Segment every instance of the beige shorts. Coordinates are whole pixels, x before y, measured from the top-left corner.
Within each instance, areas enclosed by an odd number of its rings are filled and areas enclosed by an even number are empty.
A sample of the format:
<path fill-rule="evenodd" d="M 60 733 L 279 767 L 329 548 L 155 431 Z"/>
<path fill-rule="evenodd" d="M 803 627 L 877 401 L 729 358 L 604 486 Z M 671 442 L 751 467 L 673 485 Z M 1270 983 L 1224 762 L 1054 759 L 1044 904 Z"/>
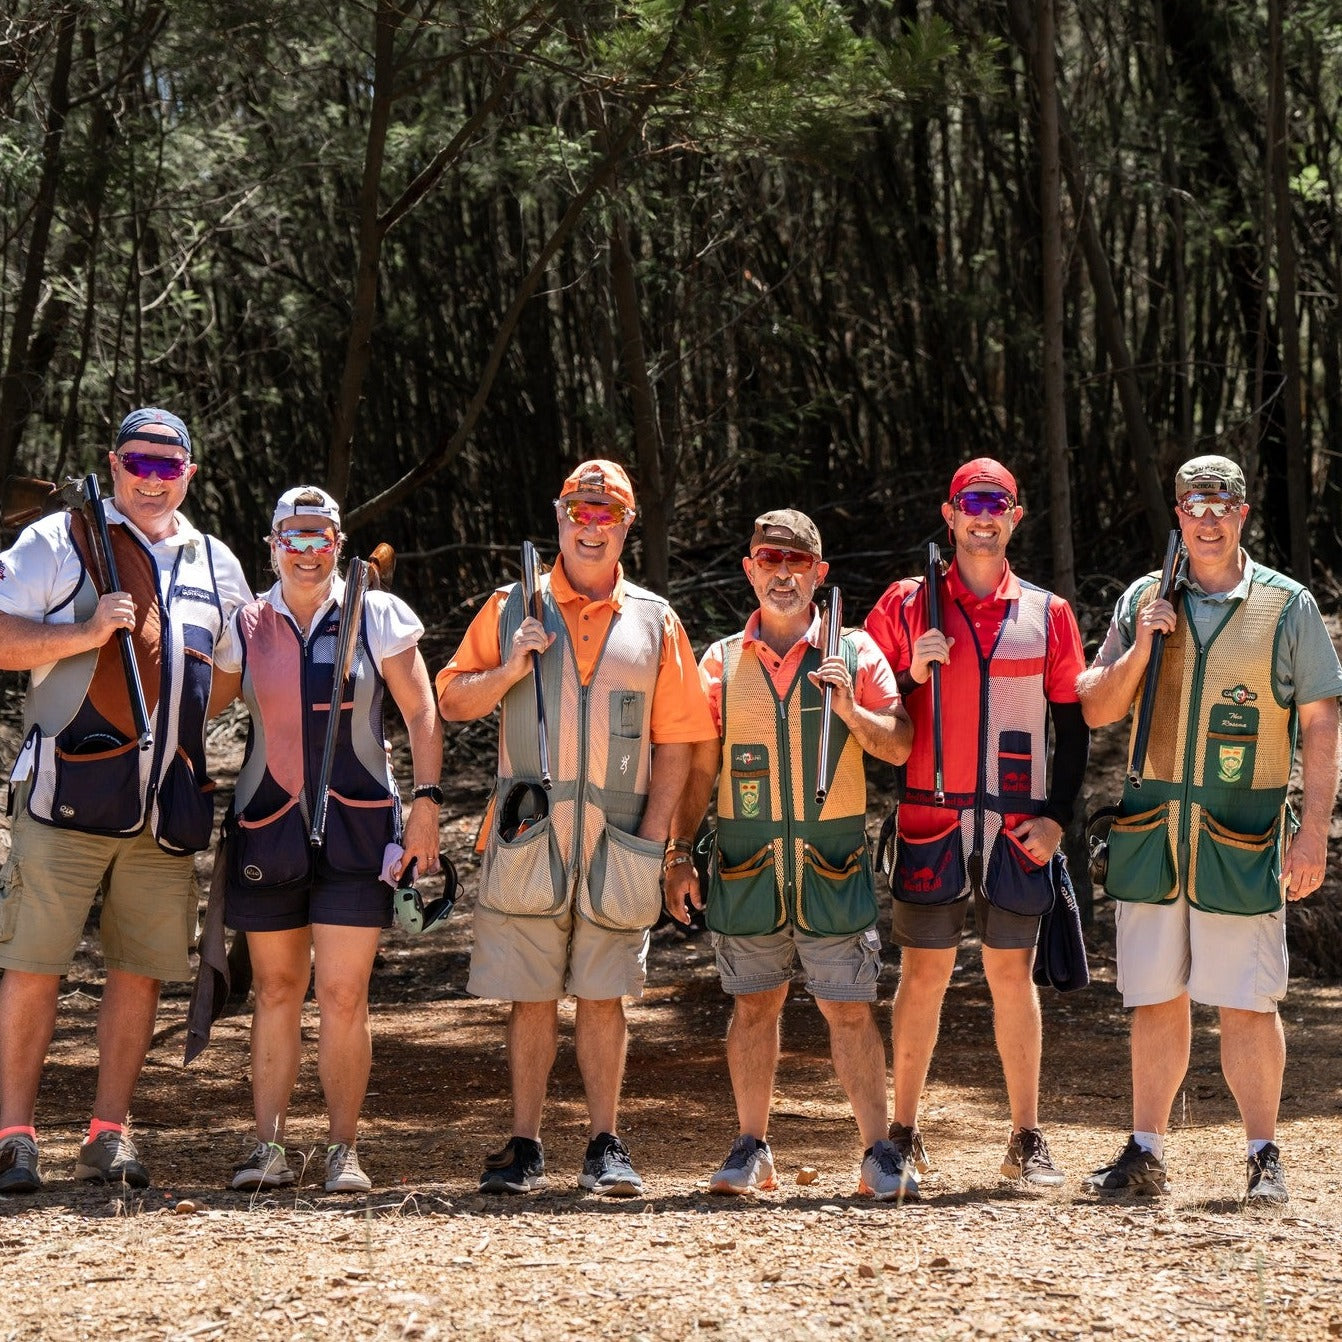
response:
<path fill-rule="evenodd" d="M 1118 986 L 1126 1007 L 1155 1005 L 1174 999 L 1186 990 L 1193 1001 L 1206 1005 L 1266 1013 L 1274 1012 L 1287 991 L 1288 967 L 1284 909 L 1267 914 L 1244 916 L 1204 912 L 1182 899 L 1167 905 L 1116 902 Z"/>
<path fill-rule="evenodd" d="M 103 888 L 100 937 L 106 967 L 159 980 L 190 981 L 189 948 L 196 934 L 198 902 L 192 857 L 164 853 L 147 829 L 134 837 L 102 837 L 41 824 L 22 811 L 15 818 L 10 856 L 0 876 L 0 968 L 61 976 L 70 969 L 98 889 Z"/>
<path fill-rule="evenodd" d="M 600 927 L 566 910 L 555 918 L 508 916 L 477 906 L 473 915 L 473 942 L 467 991 L 479 997 L 505 1001 L 555 1001 L 567 994 L 594 1000 L 643 996 L 650 931 L 612 931 Z"/>

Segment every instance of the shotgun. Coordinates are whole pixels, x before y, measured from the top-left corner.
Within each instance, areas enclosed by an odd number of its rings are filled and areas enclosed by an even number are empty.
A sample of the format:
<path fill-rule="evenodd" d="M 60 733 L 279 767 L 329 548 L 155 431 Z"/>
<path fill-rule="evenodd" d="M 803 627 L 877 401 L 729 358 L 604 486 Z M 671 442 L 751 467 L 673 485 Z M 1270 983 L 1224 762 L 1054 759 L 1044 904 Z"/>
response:
<path fill-rule="evenodd" d="M 1146 672 L 1142 698 L 1134 733 L 1127 777 L 1132 788 L 1141 788 L 1141 776 L 1145 766 L 1155 706 L 1155 699 L 1166 634 L 1157 632 L 1154 637 Z M 1167 599 L 1182 546 L 1180 530 L 1176 528 L 1170 532 L 1156 599 Z"/>
<path fill-rule="evenodd" d="M 370 580 L 370 564 L 357 557 L 350 561 L 337 629 L 332 686 L 324 748 L 309 835 L 310 845 L 319 848 L 324 842 L 329 805 L 330 785 L 346 683 L 351 673 L 365 599 Z"/>
<path fill-rule="evenodd" d="M 541 564 L 535 545 L 525 540 L 521 547 L 521 561 L 523 596 L 526 613 L 543 623 L 543 606 L 540 588 Z M 552 786 L 540 653 L 532 652 L 532 670 L 538 731 L 537 738 L 542 787 L 548 791 Z"/>
<path fill-rule="evenodd" d="M 934 660 L 930 665 L 933 714 L 934 804 L 941 807 L 945 803 L 941 663 Z M 941 631 L 941 620 L 939 582 L 941 574 L 941 556 L 938 544 L 931 542 L 928 546 L 925 586 L 928 627 Z"/>
<path fill-rule="evenodd" d="M 829 764 L 833 687 L 826 683 L 823 694 L 817 773 L 816 804 L 821 805 L 826 800 L 829 784 Z M 840 589 L 836 586 L 831 588 L 825 646 L 825 657 L 834 657 L 840 653 L 843 615 L 843 603 Z"/>

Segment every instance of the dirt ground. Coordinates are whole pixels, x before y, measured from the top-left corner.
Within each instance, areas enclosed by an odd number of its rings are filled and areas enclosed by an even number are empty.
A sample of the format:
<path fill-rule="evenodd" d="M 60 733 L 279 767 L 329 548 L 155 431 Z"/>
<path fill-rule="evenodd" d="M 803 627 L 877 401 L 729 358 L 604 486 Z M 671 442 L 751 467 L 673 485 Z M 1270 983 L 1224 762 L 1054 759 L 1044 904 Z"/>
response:
<path fill-rule="evenodd" d="M 481 798 L 457 795 L 445 818 L 444 845 L 464 866 L 466 897 L 445 931 L 416 939 L 388 932 L 373 986 L 375 1062 L 359 1148 L 376 1187 L 371 1197 L 324 1195 L 317 1172 L 325 1129 L 315 1071 L 316 1006 L 305 1012 L 307 1055 L 290 1119 L 289 1148 L 318 1153 L 300 1186 L 263 1198 L 226 1191 L 231 1166 L 249 1147 L 248 1014 L 225 1018 L 203 1058 L 182 1067 L 186 988 L 169 992 L 137 1098 L 134 1130 L 155 1182 L 141 1193 L 92 1188 L 69 1178 L 93 1090 L 100 963 L 92 936 L 67 983 L 38 1113 L 48 1187 L 37 1196 L 0 1198 L 0 1246 L 7 1273 L 0 1339 L 431 1338 L 466 1336 L 515 1339 L 1036 1338 L 1314 1339 L 1342 1335 L 1342 1217 L 1336 1152 L 1342 1148 L 1342 984 L 1325 980 L 1296 981 L 1284 1009 L 1290 1052 L 1281 1133 L 1293 1198 L 1283 1211 L 1243 1211 L 1243 1143 L 1218 1065 L 1215 1016 L 1199 1012 L 1192 1064 L 1167 1144 L 1174 1190 L 1164 1201 L 1099 1202 L 1081 1191 L 1080 1176 L 1111 1157 L 1128 1130 L 1127 1024 L 1113 988 L 1112 913 L 1102 905 L 1092 935 L 1094 985 L 1068 997 L 1046 992 L 1043 1123 L 1068 1183 L 1042 1196 L 1006 1185 L 997 1174 L 1009 1126 L 976 944 L 967 942 L 949 996 L 921 1119 L 934 1168 L 919 1203 L 896 1207 L 854 1197 L 860 1153 L 855 1125 L 829 1068 L 821 1017 L 799 986 L 785 1007 L 783 1052 L 770 1137 L 781 1172 L 778 1191 L 750 1200 L 710 1198 L 704 1184 L 736 1133 L 722 1043 L 729 1011 L 706 938 L 663 927 L 655 936 L 647 996 L 629 1008 L 631 1034 L 622 1126 L 647 1185 L 643 1199 L 605 1203 L 575 1189 L 586 1131 L 567 1011 L 544 1131 L 552 1189 L 526 1199 L 482 1199 L 475 1190 L 482 1159 L 509 1131 L 500 1007 L 464 996 L 473 886 L 466 856 Z M 890 953 L 881 981 L 880 1021 L 887 1030 L 898 959 Z M 795 1182 L 803 1165 L 819 1171 L 814 1183 Z M 1320 899 L 1339 901 L 1335 876 Z"/>

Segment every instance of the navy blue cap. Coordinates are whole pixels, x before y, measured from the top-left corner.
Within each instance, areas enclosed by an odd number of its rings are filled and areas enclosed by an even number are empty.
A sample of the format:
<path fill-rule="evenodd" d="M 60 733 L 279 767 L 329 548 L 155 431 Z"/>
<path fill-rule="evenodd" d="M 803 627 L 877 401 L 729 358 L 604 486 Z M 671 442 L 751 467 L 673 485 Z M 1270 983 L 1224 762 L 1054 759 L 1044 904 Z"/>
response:
<path fill-rule="evenodd" d="M 148 407 L 134 410 L 125 416 L 119 428 L 116 439 L 116 448 L 133 439 L 145 439 L 160 441 L 181 447 L 187 454 L 191 454 L 190 436 L 185 424 L 179 417 L 163 409 Z"/>

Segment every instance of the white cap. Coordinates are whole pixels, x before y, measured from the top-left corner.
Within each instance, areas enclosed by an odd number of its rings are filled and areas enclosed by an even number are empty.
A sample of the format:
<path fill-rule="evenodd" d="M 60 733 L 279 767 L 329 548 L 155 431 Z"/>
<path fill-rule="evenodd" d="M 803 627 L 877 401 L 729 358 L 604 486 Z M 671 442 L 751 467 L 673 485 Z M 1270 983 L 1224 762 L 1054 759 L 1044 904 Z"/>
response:
<path fill-rule="evenodd" d="M 330 494 L 318 487 L 305 485 L 289 489 L 279 499 L 272 518 L 272 530 L 277 530 L 282 522 L 295 516 L 320 516 L 330 520 L 338 532 L 340 528 L 340 512 L 338 503 Z"/>

